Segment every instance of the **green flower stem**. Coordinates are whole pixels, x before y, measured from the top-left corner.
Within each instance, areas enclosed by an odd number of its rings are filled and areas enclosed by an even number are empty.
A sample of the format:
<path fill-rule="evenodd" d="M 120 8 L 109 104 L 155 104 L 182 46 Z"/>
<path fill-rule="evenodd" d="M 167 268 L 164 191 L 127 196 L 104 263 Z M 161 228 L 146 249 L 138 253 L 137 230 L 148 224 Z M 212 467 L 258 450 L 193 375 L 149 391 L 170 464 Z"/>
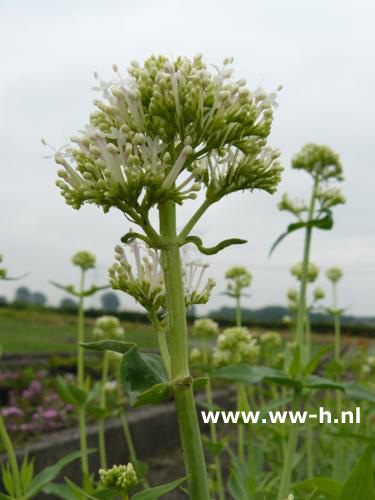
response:
<path fill-rule="evenodd" d="M 212 203 L 206 199 L 205 200 L 202 204 L 193 215 L 191 218 L 182 230 L 178 236 L 179 242 L 183 242 L 185 238 L 189 235 L 191 231 L 200 218 L 209 207 Z"/>
<path fill-rule="evenodd" d="M 307 477 L 308 479 L 312 479 L 314 475 L 314 464 L 313 443 L 313 428 L 311 422 L 307 422 L 306 434 L 306 438 L 307 458 Z"/>
<path fill-rule="evenodd" d="M 304 325 L 306 310 L 306 298 L 307 280 L 307 276 L 310 252 L 312 233 L 312 227 L 308 226 L 305 231 L 304 250 L 303 257 L 302 272 L 299 297 L 297 317 L 296 340 L 301 352 L 303 347 Z M 307 222 L 311 221 L 313 219 L 316 199 L 315 194 L 318 181 L 319 180 L 315 179 L 308 211 Z"/>
<path fill-rule="evenodd" d="M 245 460 L 245 455 L 244 432 L 244 424 L 241 423 L 237 425 L 237 436 L 238 456 L 243 463 Z M 237 383 L 237 411 L 244 411 L 243 398 L 243 391 L 244 387 L 242 383 Z"/>
<path fill-rule="evenodd" d="M 236 326 L 239 327 L 242 325 L 241 309 L 240 296 L 239 294 L 236 298 Z"/>
<path fill-rule="evenodd" d="M 14 486 L 16 495 L 16 497 L 20 499 L 23 497 L 22 493 L 20 472 L 13 446 L 10 439 L 5 426 L 2 416 L 0 414 L 0 436 L 7 454 L 8 459 L 12 473 Z"/>
<path fill-rule="evenodd" d="M 306 314 L 305 325 L 306 341 L 306 345 L 307 359 L 310 359 L 312 352 L 312 347 L 311 330 L 311 326 L 310 321 L 309 312 L 307 309 Z"/>
<path fill-rule="evenodd" d="M 150 318 L 153 325 L 157 333 L 158 343 L 163 363 L 165 369 L 168 375 L 169 380 L 171 377 L 171 363 L 168 345 L 167 343 L 166 334 L 165 330 L 162 327 L 155 311 L 151 311 L 150 314 Z"/>
<path fill-rule="evenodd" d="M 102 469 L 107 469 L 106 443 L 105 442 L 105 417 L 100 418 L 98 423 L 99 435 L 99 446 L 100 464 Z M 100 395 L 100 408 L 106 410 L 106 385 L 108 378 L 109 360 L 109 356 L 107 351 L 105 351 L 103 356 L 102 371 L 102 383 Z"/>
<path fill-rule="evenodd" d="M 225 500 L 225 495 L 222 474 L 221 462 L 219 454 L 215 454 L 214 461 L 215 469 L 216 473 L 216 477 L 218 488 L 219 500 Z M 206 392 L 207 402 L 210 407 L 214 406 L 213 405 L 213 401 L 211 379 L 208 379 L 206 387 Z M 211 439 L 214 444 L 218 443 L 217 433 L 215 424 L 211 420 L 209 424 L 210 430 Z M 206 338 L 205 344 L 203 350 L 203 363 L 207 364 L 209 360 L 208 353 L 208 339 Z"/>
<path fill-rule="evenodd" d="M 291 424 L 289 430 L 289 435 L 288 442 L 284 459 L 283 467 L 280 485 L 277 500 L 285 500 L 289 492 L 289 488 L 290 484 L 293 465 L 294 456 L 296 448 L 298 433 L 298 424 Z M 299 410 L 301 402 L 301 390 L 298 388 L 294 388 L 294 395 L 292 405 L 292 412 L 295 412 Z"/>
<path fill-rule="evenodd" d="M 174 383 L 174 395 L 184 457 L 188 480 L 189 493 L 192 499 L 209 500 L 209 495 L 205 460 L 192 387 L 192 379 L 189 369 L 186 313 L 182 271 L 176 228 L 176 208 L 174 202 L 168 200 L 159 204 L 160 226 L 160 231 L 163 242 L 163 247 L 161 251 L 161 262 L 163 270 L 166 291 L 171 357 L 171 376 Z"/>
<path fill-rule="evenodd" d="M 80 292 L 78 320 L 78 333 L 77 368 L 77 374 L 78 386 L 80 389 L 84 389 L 84 349 L 81 345 L 84 341 L 84 295 L 83 297 L 85 278 L 85 271 L 81 269 Z M 87 450 L 86 414 L 86 413 L 84 408 L 80 408 L 79 411 L 80 444 L 80 448 L 82 453 L 81 460 L 81 466 L 83 475 L 89 477 L 89 470 Z"/>

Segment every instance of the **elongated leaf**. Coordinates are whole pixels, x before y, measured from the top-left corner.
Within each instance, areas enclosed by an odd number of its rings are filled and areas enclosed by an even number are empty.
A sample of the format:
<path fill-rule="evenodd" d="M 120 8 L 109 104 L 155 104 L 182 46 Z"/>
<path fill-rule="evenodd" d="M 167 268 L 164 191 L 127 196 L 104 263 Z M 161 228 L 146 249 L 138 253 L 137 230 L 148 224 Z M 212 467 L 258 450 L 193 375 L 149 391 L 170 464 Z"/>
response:
<path fill-rule="evenodd" d="M 110 288 L 110 286 L 109 285 L 105 285 L 99 286 L 93 285 L 91 288 L 79 294 L 80 296 L 85 297 L 91 296 L 100 291 Z"/>
<path fill-rule="evenodd" d="M 48 282 L 57 288 L 63 290 L 67 293 L 76 297 L 80 297 L 80 293 L 79 292 L 75 290 L 74 286 L 72 285 L 65 286 L 53 281 L 50 281 Z"/>
<path fill-rule="evenodd" d="M 26 273 L 20 276 L 16 277 L 14 277 L 6 276 L 2 278 L 1 279 L 1 280 L 10 281 L 18 281 L 26 277 L 31 273 Z"/>
<path fill-rule="evenodd" d="M 155 487 L 144 490 L 139 492 L 132 495 L 132 500 L 154 500 L 159 498 L 175 489 L 186 480 L 186 476 L 182 478 L 156 487 Z"/>
<path fill-rule="evenodd" d="M 353 439 L 360 441 L 365 442 L 374 446 L 375 444 L 375 436 L 369 435 L 367 435 L 363 433 L 358 433 L 341 431 L 339 432 L 327 432 L 327 434 L 332 436 L 336 438 Z"/>
<path fill-rule="evenodd" d="M 313 356 L 311 358 L 307 364 L 304 368 L 303 372 L 306 376 L 314 372 L 322 358 L 325 354 L 333 349 L 333 345 L 329 345 L 321 349 Z"/>
<path fill-rule="evenodd" d="M 331 389 L 344 391 L 344 389 L 343 384 L 315 375 L 308 375 L 304 380 L 303 384 L 305 388 L 312 389 Z"/>
<path fill-rule="evenodd" d="M 300 347 L 297 345 L 294 350 L 292 359 L 288 369 L 288 374 L 293 378 L 298 374 L 301 361 L 301 354 Z"/>
<path fill-rule="evenodd" d="M 46 494 L 49 495 L 53 495 L 58 498 L 60 498 L 64 500 L 77 500 L 77 495 L 72 492 L 71 488 L 68 485 L 64 484 L 50 483 L 44 487 L 42 491 Z"/>
<path fill-rule="evenodd" d="M 68 384 L 62 377 L 58 376 L 56 380 L 56 384 L 57 390 L 61 398 L 66 402 L 72 404 L 76 407 L 82 407 L 87 401 L 88 393 L 82 389 L 79 388 L 73 384 Z"/>
<path fill-rule="evenodd" d="M 112 351 L 123 354 L 136 345 L 135 343 L 131 342 L 120 341 L 108 340 L 102 340 L 93 342 L 85 343 L 80 343 L 81 346 L 87 349 L 102 351 Z"/>
<path fill-rule="evenodd" d="M 352 382 L 342 384 L 345 391 L 347 397 L 352 400 L 359 401 L 367 401 L 375 403 L 375 393 L 369 390 L 357 383 Z"/>
<path fill-rule="evenodd" d="M 82 456 L 82 451 L 76 451 L 71 453 L 70 453 L 58 461 L 55 465 L 47 467 L 38 474 L 32 481 L 29 489 L 25 497 L 26 499 L 31 498 L 41 491 L 47 484 L 55 479 L 66 465 Z M 88 454 L 94 452 L 94 449 L 89 449 L 87 452 Z"/>
<path fill-rule="evenodd" d="M 286 231 L 279 236 L 273 244 L 269 252 L 270 257 L 274 250 L 279 244 L 283 239 L 291 233 L 301 228 L 314 227 L 325 230 L 330 230 L 333 226 L 333 220 L 332 215 L 330 210 L 324 210 L 325 215 L 323 217 L 314 219 L 308 222 L 306 221 L 302 221 L 294 223 L 289 224 Z"/>
<path fill-rule="evenodd" d="M 29 487 L 33 477 L 33 461 L 32 459 L 29 463 L 28 458 L 27 453 L 26 453 L 23 460 L 21 468 L 21 482 L 23 491 L 27 491 Z"/>
<path fill-rule="evenodd" d="M 263 367 L 259 366 L 253 367 L 247 364 L 239 364 L 237 365 L 232 365 L 217 369 L 212 373 L 212 377 L 215 378 L 229 380 L 235 382 L 242 382 L 246 384 L 256 384 L 264 380 L 265 381 L 281 385 L 296 387 L 302 387 L 302 383 L 298 380 L 292 378 L 282 371 L 267 367 Z"/>
<path fill-rule="evenodd" d="M 0 500 L 13 500 L 12 497 L 7 495 L 0 492 Z"/>
<path fill-rule="evenodd" d="M 202 241 L 200 237 L 191 235 L 184 240 L 184 244 L 188 243 L 192 243 L 196 245 L 200 252 L 206 255 L 211 255 L 215 254 L 231 245 L 243 244 L 247 243 L 247 240 L 240 239 L 236 238 L 228 239 L 221 242 L 214 247 L 204 247 Z"/>
<path fill-rule="evenodd" d="M 147 239 L 147 236 L 131 231 L 130 231 L 120 238 L 122 243 L 126 244 L 136 239 L 140 239 L 145 242 L 148 246 L 151 246 L 152 243 L 148 237 Z"/>
<path fill-rule="evenodd" d="M 342 488 L 342 484 L 335 480 L 330 478 L 324 477 L 317 477 L 315 478 L 298 483 L 293 486 L 293 491 L 299 493 L 309 493 L 313 492 L 318 493 L 325 496 L 326 500 L 337 500 L 341 492 Z"/>
<path fill-rule="evenodd" d="M 5 466 L 2 465 L 2 478 L 6 491 L 13 497 L 15 493 L 15 487 L 14 483 L 13 476 L 11 473 L 9 463 Z"/>
<path fill-rule="evenodd" d="M 371 446 L 368 446 L 360 459 L 350 474 L 344 485 L 338 498 L 338 500 L 374 500 L 373 475 L 372 450 Z"/>
<path fill-rule="evenodd" d="M 255 479 L 250 472 L 249 464 L 243 462 L 237 457 L 232 457 L 231 470 L 228 482 L 228 488 L 230 493 L 234 499 L 239 500 L 246 500 L 250 498 L 254 495 L 255 491 Z"/>

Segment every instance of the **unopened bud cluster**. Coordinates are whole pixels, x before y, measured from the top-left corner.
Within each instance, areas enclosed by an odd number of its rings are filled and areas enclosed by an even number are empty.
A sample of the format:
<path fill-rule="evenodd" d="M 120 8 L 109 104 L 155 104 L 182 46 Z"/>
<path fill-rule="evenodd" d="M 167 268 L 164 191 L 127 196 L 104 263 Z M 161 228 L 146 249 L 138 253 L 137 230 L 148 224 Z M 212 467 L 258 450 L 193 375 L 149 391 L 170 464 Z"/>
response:
<path fill-rule="evenodd" d="M 300 217 L 302 213 L 307 211 L 307 206 L 303 200 L 291 199 L 288 195 L 287 193 L 284 193 L 281 200 L 278 205 L 279 210 L 282 211 L 286 211 L 291 213 L 297 217 L 300 218 Z"/>
<path fill-rule="evenodd" d="M 342 270 L 340 268 L 336 267 L 332 267 L 326 271 L 326 277 L 333 283 L 337 283 L 341 278 L 343 274 Z"/>
<path fill-rule="evenodd" d="M 373 374 L 375 371 L 375 356 L 368 356 L 363 366 L 362 367 L 362 372 L 367 375 Z"/>
<path fill-rule="evenodd" d="M 161 56 L 151 56 L 142 66 L 133 61 L 125 78 L 120 75 L 117 66 L 114 66 L 116 81 L 100 81 L 96 89 L 102 94 L 102 100 L 95 100 L 96 111 L 91 114 L 89 123 L 77 136 L 71 137 L 71 143 L 54 154 L 55 162 L 61 166 L 57 183 L 67 203 L 78 210 L 84 202 L 97 204 L 107 211 L 113 206 L 129 214 L 133 208 L 139 213 L 168 197 L 181 204 L 186 198 L 195 198 L 198 190 L 205 186 L 207 198 L 214 202 L 230 192 L 247 189 L 259 189 L 274 193 L 279 182 L 282 169 L 278 161 L 279 153 L 267 146 L 267 138 L 270 132 L 276 100 L 276 93 L 267 94 L 261 87 L 253 92 L 247 89 L 245 80 L 234 80 L 230 59 L 225 60 L 222 68 L 214 67 L 214 71 L 209 71 L 200 54 L 192 60 L 182 56 L 173 61 Z M 175 183 L 182 172 L 186 173 L 181 184 Z"/>
<path fill-rule="evenodd" d="M 314 289 L 313 294 L 314 301 L 318 301 L 324 299 L 325 297 L 325 291 L 320 287 L 318 287 Z"/>
<path fill-rule="evenodd" d="M 121 325 L 119 319 L 114 316 L 106 315 L 98 318 L 95 322 L 95 326 L 93 330 L 93 335 L 99 339 L 112 340 L 116 340 L 123 339 L 124 335 L 124 329 Z"/>
<path fill-rule="evenodd" d="M 277 332 L 269 331 L 260 335 L 259 340 L 260 344 L 266 348 L 273 349 L 278 348 L 281 344 L 281 335 Z"/>
<path fill-rule="evenodd" d="M 105 488 L 111 488 L 116 490 L 122 495 L 127 495 L 131 489 L 132 489 L 136 486 L 138 481 L 137 476 L 132 464 L 128 463 L 127 465 L 115 465 L 110 469 L 99 469 L 100 484 Z"/>
<path fill-rule="evenodd" d="M 303 169 L 312 175 L 312 176 L 320 181 L 327 181 L 333 179 L 340 181 L 343 181 L 343 169 L 338 155 L 335 153 L 328 147 L 324 145 L 310 144 L 306 144 L 299 153 L 294 156 L 292 160 L 292 167 L 296 169 Z"/>
<path fill-rule="evenodd" d="M 319 268 L 314 263 L 310 262 L 309 261 L 307 268 L 307 281 L 310 282 L 314 282 L 317 278 L 319 274 Z M 296 264 L 292 267 L 290 271 L 293 276 L 298 280 L 301 281 L 302 278 L 303 266 L 302 262 Z"/>
<path fill-rule="evenodd" d="M 211 337 L 217 337 L 219 334 L 219 327 L 217 323 L 213 320 L 209 318 L 202 318 L 196 320 L 193 325 L 192 331 L 193 335 L 201 336 L 206 338 Z"/>
<path fill-rule="evenodd" d="M 228 281 L 227 290 L 228 294 L 238 298 L 241 294 L 242 289 L 250 286 L 252 282 L 252 275 L 245 267 L 235 266 L 228 270 L 225 274 L 225 277 Z"/>
<path fill-rule="evenodd" d="M 260 349 L 257 339 L 253 336 L 247 328 L 243 327 L 234 327 L 225 329 L 219 336 L 216 347 L 213 352 L 213 362 L 215 366 L 222 366 L 234 364 L 247 363 L 253 364 L 258 360 Z"/>
<path fill-rule="evenodd" d="M 315 192 L 315 196 L 320 203 L 322 209 L 329 209 L 337 205 L 341 204 L 345 204 L 346 200 L 339 188 L 335 187 L 318 187 Z"/>
<path fill-rule="evenodd" d="M 83 271 L 87 271 L 89 269 L 94 268 L 96 264 L 96 260 L 95 256 L 91 253 L 87 251 L 79 251 L 73 256 L 71 260 L 73 264 L 74 265 L 80 267 Z"/>

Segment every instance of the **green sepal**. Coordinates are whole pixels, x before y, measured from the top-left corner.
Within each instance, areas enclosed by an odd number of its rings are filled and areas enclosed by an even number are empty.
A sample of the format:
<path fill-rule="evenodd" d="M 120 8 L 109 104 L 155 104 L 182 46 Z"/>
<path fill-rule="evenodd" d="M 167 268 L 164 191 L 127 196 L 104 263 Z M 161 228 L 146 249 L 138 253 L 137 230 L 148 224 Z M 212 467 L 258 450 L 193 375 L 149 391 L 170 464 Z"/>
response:
<path fill-rule="evenodd" d="M 196 246 L 200 252 L 206 255 L 212 255 L 217 253 L 229 246 L 239 244 L 243 244 L 247 243 L 247 240 L 240 239 L 236 238 L 228 239 L 221 242 L 214 247 L 204 247 L 202 241 L 200 237 L 191 235 L 185 238 L 182 244 L 192 243 L 196 245 Z"/>

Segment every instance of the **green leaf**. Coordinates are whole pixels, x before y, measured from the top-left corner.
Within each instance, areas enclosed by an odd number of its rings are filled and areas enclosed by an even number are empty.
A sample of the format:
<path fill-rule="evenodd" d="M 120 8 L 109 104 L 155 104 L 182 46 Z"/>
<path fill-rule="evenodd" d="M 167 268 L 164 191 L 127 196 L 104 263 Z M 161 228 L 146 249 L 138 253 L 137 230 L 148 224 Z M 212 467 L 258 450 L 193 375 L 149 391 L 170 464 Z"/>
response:
<path fill-rule="evenodd" d="M 325 354 L 333 349 L 333 345 L 329 345 L 321 349 L 313 356 L 311 358 L 307 364 L 304 368 L 303 372 L 306 376 L 314 372 L 322 358 Z"/>
<path fill-rule="evenodd" d="M 250 474 L 250 470 L 249 465 L 243 462 L 237 457 L 232 457 L 231 469 L 228 481 L 228 489 L 232 497 L 237 500 L 247 500 L 252 497 L 255 492 L 255 484 L 254 477 Z"/>
<path fill-rule="evenodd" d="M 48 282 L 57 288 L 63 290 L 67 293 L 76 297 L 80 297 L 80 293 L 74 289 L 74 286 L 72 285 L 65 286 L 53 281 L 50 281 Z"/>
<path fill-rule="evenodd" d="M 152 243 L 148 237 L 147 239 L 147 236 L 131 231 L 130 231 L 120 238 L 122 243 L 127 244 L 130 242 L 135 240 L 136 239 L 140 239 L 145 242 L 148 246 L 152 246 Z"/>
<path fill-rule="evenodd" d="M 279 244 L 283 239 L 291 233 L 301 228 L 314 227 L 325 230 L 330 230 L 333 226 L 333 220 L 332 215 L 330 210 L 325 210 L 320 212 L 327 214 L 323 217 L 311 220 L 312 221 L 302 221 L 294 223 L 289 224 L 286 231 L 279 236 L 273 244 L 269 252 L 270 257 L 274 250 Z"/>
<path fill-rule="evenodd" d="M 342 385 L 345 391 L 347 397 L 352 400 L 359 401 L 367 401 L 375 403 L 375 396 L 374 392 L 369 390 L 357 383 L 353 382 L 343 383 Z"/>
<path fill-rule="evenodd" d="M 171 390 L 171 387 L 168 381 L 168 377 L 165 371 L 161 357 L 155 354 L 141 353 L 135 344 L 124 354 L 120 366 L 120 379 L 124 389 L 129 398 L 130 405 L 137 406 L 144 404 L 160 402 L 168 396 Z"/>
<path fill-rule="evenodd" d="M 247 240 L 240 239 L 236 238 L 228 239 L 221 242 L 214 247 L 204 247 L 202 241 L 200 237 L 191 235 L 184 240 L 183 244 L 192 243 L 196 245 L 200 252 L 206 255 L 211 255 L 215 254 L 229 246 L 239 244 L 243 244 L 247 243 Z"/>
<path fill-rule="evenodd" d="M 93 295 L 99 291 L 101 291 L 110 288 L 110 286 L 108 285 L 98 286 L 94 285 L 89 289 L 80 293 L 79 295 L 82 297 L 88 297 Z"/>
<path fill-rule="evenodd" d="M 367 435 L 363 433 L 358 433 L 341 431 L 339 432 L 327 432 L 327 434 L 333 437 L 337 438 L 354 439 L 360 441 L 365 442 L 369 444 L 375 445 L 375 436 L 373 436 Z"/>
<path fill-rule="evenodd" d="M 28 490 L 33 477 L 33 461 L 32 459 L 29 463 L 28 458 L 26 453 L 25 455 L 22 464 L 20 473 L 21 477 L 21 482 L 23 491 L 27 491 Z"/>
<path fill-rule="evenodd" d="M 281 371 L 268 367 L 263 367 L 259 366 L 253 367 L 247 364 L 239 364 L 237 365 L 232 365 L 217 369 L 212 373 L 212 377 L 215 378 L 229 380 L 235 382 L 242 382 L 246 384 L 256 384 L 264 380 L 265 381 L 281 385 L 296 387 L 302 387 L 301 382 L 288 376 L 288 375 Z"/>
<path fill-rule="evenodd" d="M 132 500 L 154 500 L 159 498 L 175 489 L 187 479 L 184 476 L 183 478 L 155 487 L 143 490 L 133 495 L 132 496 Z"/>
<path fill-rule="evenodd" d="M 10 471 L 10 467 L 8 463 L 6 466 L 2 466 L 2 480 L 6 490 L 12 497 L 14 497 L 15 491 L 15 487 L 14 483 L 13 476 Z"/>
<path fill-rule="evenodd" d="M 337 500 L 374 500 L 373 477 L 372 450 L 371 446 L 368 446 L 360 459 L 353 469 L 342 488 L 341 493 Z"/>
<path fill-rule="evenodd" d="M 336 389 L 344 391 L 343 384 L 315 375 L 308 375 L 304 380 L 303 384 L 305 388 L 312 389 Z"/>
<path fill-rule="evenodd" d="M 79 343 L 84 348 L 93 350 L 104 351 L 113 351 L 119 353 L 124 354 L 137 344 L 130 342 L 121 341 L 107 340 L 101 340 L 93 342 L 85 343 Z"/>
<path fill-rule="evenodd" d="M 74 494 L 69 486 L 65 484 L 50 483 L 44 487 L 42 491 L 46 494 L 48 495 L 52 495 L 58 498 L 60 498 L 64 500 L 77 500 L 77 495 Z"/>
<path fill-rule="evenodd" d="M 342 489 L 342 485 L 337 481 L 333 479 L 325 477 L 318 477 L 308 480 L 295 484 L 292 488 L 294 492 L 298 492 L 309 493 L 313 492 L 318 493 L 325 496 L 326 500 L 337 500 L 340 494 Z"/>
<path fill-rule="evenodd" d="M 56 384 L 57 390 L 60 396 L 65 402 L 70 403 L 77 407 L 83 407 L 86 403 L 88 399 L 88 393 L 84 390 L 79 388 L 73 384 L 68 384 L 62 377 L 58 376 L 56 380 Z"/>
<path fill-rule="evenodd" d="M 13 500 L 13 497 L 7 495 L 0 492 L 0 500 Z"/>
<path fill-rule="evenodd" d="M 44 469 L 31 481 L 30 487 L 25 497 L 26 499 L 31 498 L 41 491 L 47 484 L 55 479 L 66 465 L 82 456 L 82 451 L 76 451 L 66 455 L 55 464 Z M 94 449 L 87 450 L 87 454 L 94 452 Z"/>

